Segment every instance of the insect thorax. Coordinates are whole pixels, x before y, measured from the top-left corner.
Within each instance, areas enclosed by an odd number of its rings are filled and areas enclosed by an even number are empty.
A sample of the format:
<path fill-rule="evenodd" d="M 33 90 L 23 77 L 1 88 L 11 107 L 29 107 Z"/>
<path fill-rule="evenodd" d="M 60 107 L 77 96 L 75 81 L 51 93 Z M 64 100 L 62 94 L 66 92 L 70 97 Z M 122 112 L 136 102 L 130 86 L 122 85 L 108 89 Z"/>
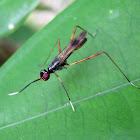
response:
<path fill-rule="evenodd" d="M 62 70 L 64 67 L 65 63 L 64 62 L 61 66 L 60 63 L 60 59 L 59 58 L 55 58 L 50 64 L 48 68 L 49 73 L 52 73 L 56 71 L 57 70 Z"/>

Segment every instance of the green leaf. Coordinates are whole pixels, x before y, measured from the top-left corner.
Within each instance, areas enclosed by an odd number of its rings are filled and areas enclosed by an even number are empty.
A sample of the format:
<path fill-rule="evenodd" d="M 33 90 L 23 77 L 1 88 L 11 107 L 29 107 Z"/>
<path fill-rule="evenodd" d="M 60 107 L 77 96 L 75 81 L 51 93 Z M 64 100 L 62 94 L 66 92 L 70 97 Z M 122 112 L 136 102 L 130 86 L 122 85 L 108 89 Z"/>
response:
<path fill-rule="evenodd" d="M 53 47 L 58 38 L 60 39 L 62 48 L 64 48 L 69 42 L 71 36 L 76 25 L 79 25 L 87 30 L 91 33 L 94 33 L 98 28 L 99 32 L 94 40 L 89 36 L 86 44 L 81 48 L 73 53 L 68 60 L 69 63 L 79 60 L 96 53 L 103 51 L 107 52 L 129 78 L 133 82 L 140 87 L 140 63 L 140 54 L 139 56 L 140 49 L 139 44 L 140 46 L 140 23 L 139 18 L 140 8 L 140 4 L 139 0 L 133 1 L 125 0 L 110 1 L 104 0 L 102 1 L 80 0 L 75 2 L 60 14 L 49 24 L 23 45 L 0 70 L 1 77 L 0 82 L 0 131 L 1 139 L 59 139 L 59 135 L 68 137 L 70 139 L 74 136 L 81 136 L 85 135 L 92 136 L 88 139 L 139 139 L 140 135 L 140 90 L 130 85 L 127 81 L 110 60 L 104 55 L 99 56 L 85 62 L 72 66 L 70 66 L 66 69 L 56 72 L 62 80 L 70 96 L 75 108 L 76 112 L 73 112 L 70 106 L 64 104 L 69 103 L 68 99 L 58 79 L 52 74 L 49 80 L 45 82 L 40 81 L 33 84 L 20 94 L 13 96 L 8 96 L 8 94 L 20 90 L 30 82 L 38 78 L 40 70 L 47 67 L 49 64 L 58 53 L 58 48 L 56 47 L 46 66 L 39 67 L 38 64 L 43 63 Z M 76 35 L 82 31 L 78 28 Z"/>
<path fill-rule="evenodd" d="M 21 25 L 29 13 L 36 7 L 39 2 L 39 0 L 22 0 L 24 1 L 20 0 L 1 0 L 0 3 L 0 37 L 2 37 L 13 32 L 14 30 L 15 32 L 15 29 Z"/>

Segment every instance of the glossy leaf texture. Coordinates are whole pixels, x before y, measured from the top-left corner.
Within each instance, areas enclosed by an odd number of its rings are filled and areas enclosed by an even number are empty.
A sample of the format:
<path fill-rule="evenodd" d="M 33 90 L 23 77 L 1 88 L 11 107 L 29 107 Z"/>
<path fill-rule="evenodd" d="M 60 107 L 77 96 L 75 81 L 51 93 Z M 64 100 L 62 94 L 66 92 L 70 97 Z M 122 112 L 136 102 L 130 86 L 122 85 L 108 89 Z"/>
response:
<path fill-rule="evenodd" d="M 106 51 L 118 65 L 131 81 L 140 87 L 140 46 L 140 31 L 140 22 L 139 18 L 140 8 L 140 4 L 139 0 L 133 1 L 125 0 L 110 1 L 104 0 L 100 1 L 96 0 L 78 0 L 71 5 L 56 17 L 55 19 L 23 45 L 5 64 L 0 70 L 0 134 L 2 139 L 54 139 L 52 138 L 62 139 L 61 135 L 65 139 L 72 139 L 72 136 L 77 136 L 76 139 L 82 139 L 82 136 L 87 136 L 91 139 L 138 139 L 140 136 L 140 90 L 130 85 L 124 77 L 107 57 L 106 55 L 102 55 L 77 65 L 67 67 L 66 69 L 56 72 L 62 80 L 70 96 L 75 108 L 76 112 L 72 111 L 71 107 L 66 105 L 69 101 L 59 81 L 55 75 L 51 74 L 50 78 L 47 82 L 40 81 L 33 84 L 20 94 L 13 96 L 9 96 L 7 94 L 20 90 L 30 82 L 38 78 L 40 71 L 45 68 L 46 69 L 49 64 L 58 53 L 58 47 L 55 48 L 46 66 L 39 67 L 38 64 L 42 64 L 59 38 L 63 49 L 69 42 L 74 29 L 77 24 L 92 33 L 93 33 L 98 29 L 98 35 L 93 39 L 87 35 L 88 39 L 87 43 L 81 48 L 73 53 L 68 60 L 68 64 L 91 55 L 102 51 Z M 76 35 L 82 31 L 78 28 Z"/>
<path fill-rule="evenodd" d="M 2 37 L 11 33 L 17 28 L 21 25 L 31 11 L 36 7 L 39 2 L 39 0 L 23 0 L 25 1 L 19 0 L 1 0 L 0 3 L 0 37 Z"/>

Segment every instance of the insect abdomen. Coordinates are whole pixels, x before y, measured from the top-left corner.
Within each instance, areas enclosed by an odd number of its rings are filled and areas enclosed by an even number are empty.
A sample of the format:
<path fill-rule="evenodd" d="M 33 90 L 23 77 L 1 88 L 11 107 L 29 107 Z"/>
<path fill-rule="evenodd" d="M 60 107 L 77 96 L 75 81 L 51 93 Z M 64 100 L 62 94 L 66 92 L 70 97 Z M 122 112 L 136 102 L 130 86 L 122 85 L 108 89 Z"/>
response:
<path fill-rule="evenodd" d="M 77 50 L 83 46 L 86 42 L 87 40 L 87 38 L 84 38 L 82 42 L 80 44 L 76 49 Z"/>

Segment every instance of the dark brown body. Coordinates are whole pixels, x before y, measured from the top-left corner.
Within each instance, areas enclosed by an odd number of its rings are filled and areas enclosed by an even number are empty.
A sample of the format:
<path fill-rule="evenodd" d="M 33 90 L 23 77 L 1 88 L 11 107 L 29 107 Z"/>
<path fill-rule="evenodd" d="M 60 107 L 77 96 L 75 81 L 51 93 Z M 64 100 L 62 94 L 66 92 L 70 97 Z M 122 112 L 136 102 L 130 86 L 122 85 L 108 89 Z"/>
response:
<path fill-rule="evenodd" d="M 70 42 L 61 52 L 61 53 L 58 54 L 50 64 L 48 68 L 48 72 L 51 73 L 55 72 L 56 70 L 60 70 L 64 68 L 65 65 L 67 65 L 67 60 L 70 55 L 76 50 L 77 50 L 83 46 L 87 40 L 86 36 L 88 32 L 85 30 L 77 36 L 72 40 Z"/>

